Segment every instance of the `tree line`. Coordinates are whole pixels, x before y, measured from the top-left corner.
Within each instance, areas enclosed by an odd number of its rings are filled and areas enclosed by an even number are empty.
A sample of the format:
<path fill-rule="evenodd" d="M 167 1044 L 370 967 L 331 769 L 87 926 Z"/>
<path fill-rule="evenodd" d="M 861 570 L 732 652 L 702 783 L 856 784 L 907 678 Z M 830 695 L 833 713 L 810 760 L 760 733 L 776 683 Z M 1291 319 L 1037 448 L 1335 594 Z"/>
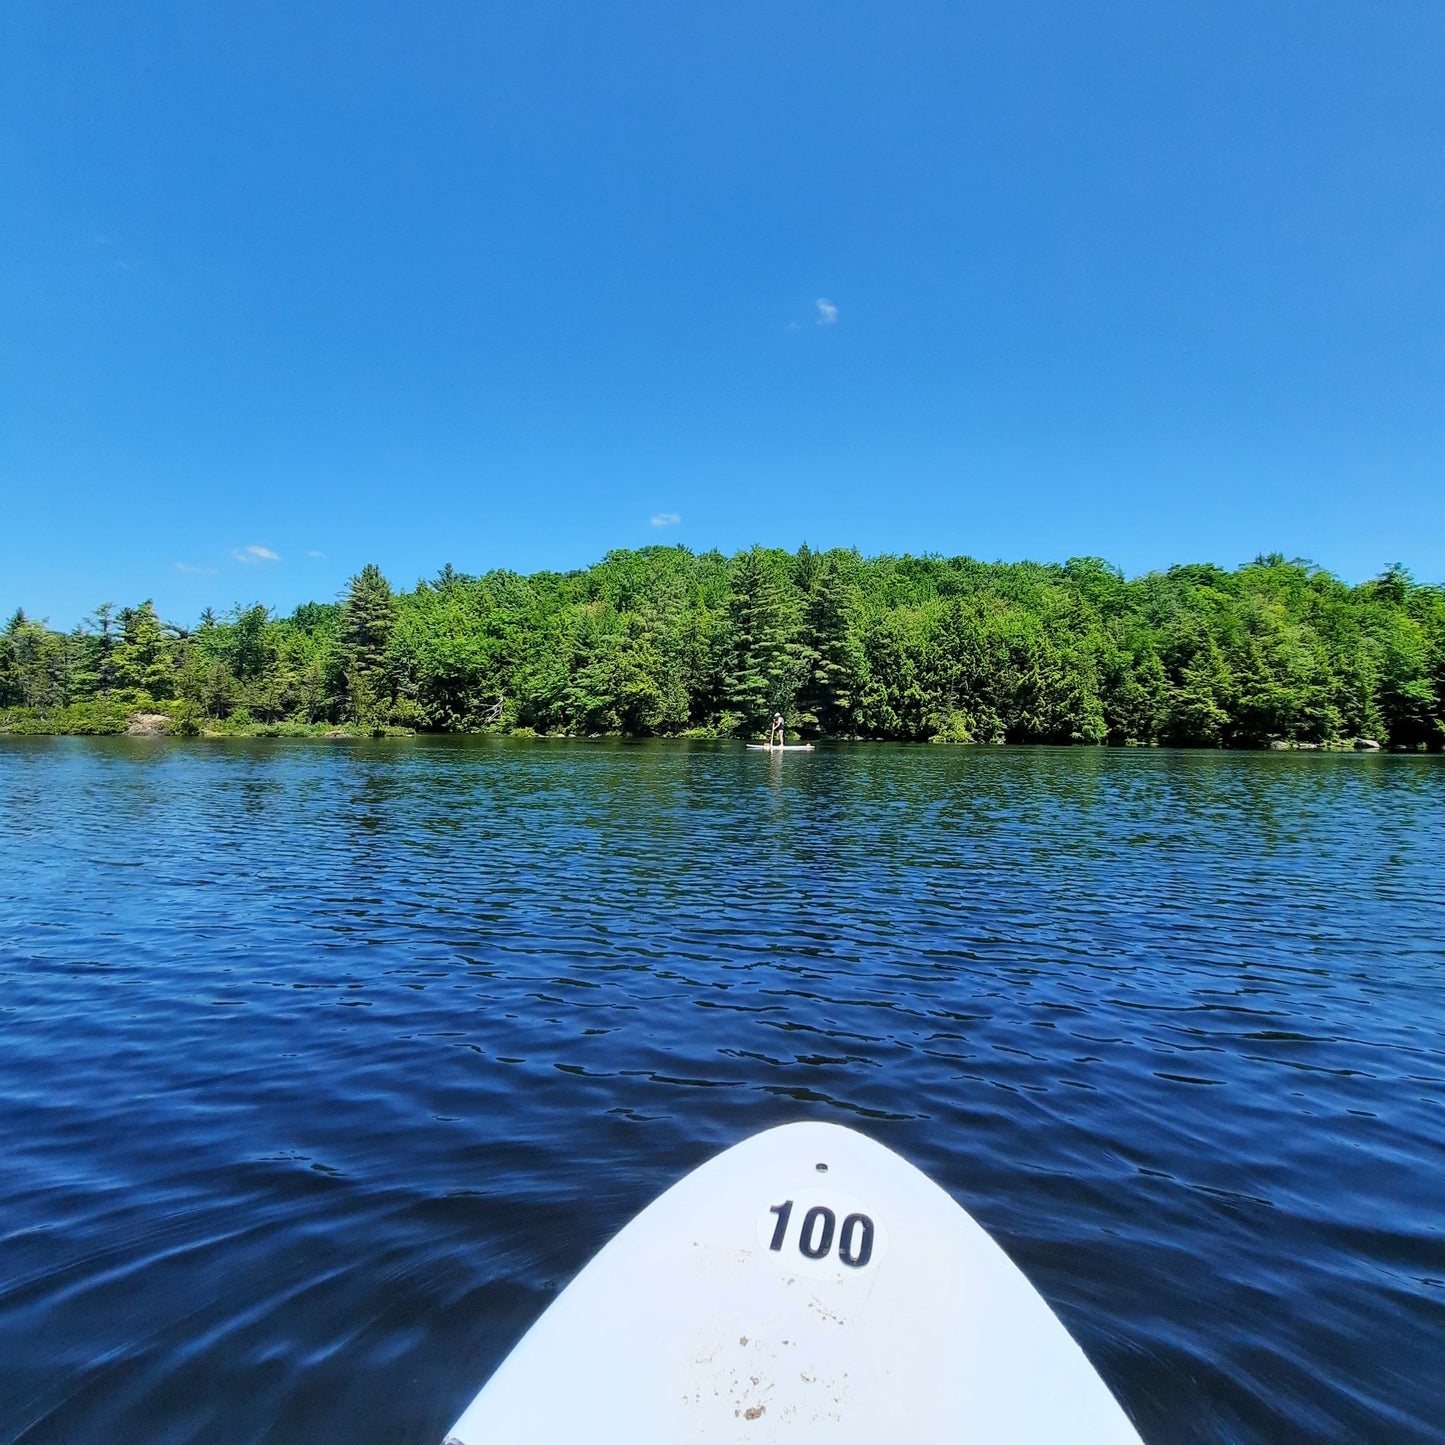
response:
<path fill-rule="evenodd" d="M 1270 554 L 1232 571 L 1200 563 L 1129 579 L 1099 558 L 1046 565 L 809 550 L 793 552 L 756 548 L 730 556 L 665 547 L 613 552 L 585 571 L 466 575 L 449 566 L 408 590 L 395 590 L 374 564 L 364 567 L 335 602 L 305 604 L 283 618 L 259 603 L 218 616 L 209 610 L 190 628 L 163 621 L 149 601 L 121 609 L 108 602 L 68 634 L 16 612 L 0 638 L 0 726 L 59 731 L 113 731 L 130 711 L 157 711 L 181 732 L 291 727 L 701 736 L 759 735 L 776 709 L 796 734 L 874 739 L 1254 747 L 1277 741 L 1326 744 L 1359 737 L 1410 748 L 1445 745 L 1445 589 L 1419 584 L 1399 565 L 1356 587 L 1307 562 Z"/>

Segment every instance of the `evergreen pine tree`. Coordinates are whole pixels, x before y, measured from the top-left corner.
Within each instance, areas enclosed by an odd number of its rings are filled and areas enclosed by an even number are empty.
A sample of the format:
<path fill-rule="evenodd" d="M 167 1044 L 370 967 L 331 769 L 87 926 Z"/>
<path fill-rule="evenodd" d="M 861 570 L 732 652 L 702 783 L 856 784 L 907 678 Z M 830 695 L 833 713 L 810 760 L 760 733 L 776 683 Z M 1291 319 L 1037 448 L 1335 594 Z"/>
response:
<path fill-rule="evenodd" d="M 813 588 L 805 600 L 803 613 L 802 676 L 797 703 L 825 734 L 836 735 L 852 732 L 856 725 L 856 705 L 863 669 L 863 655 L 856 628 L 857 588 L 845 580 L 834 560 L 828 559 L 813 575 Z"/>
<path fill-rule="evenodd" d="M 790 598 L 769 559 L 759 548 L 738 557 L 732 580 L 733 658 L 729 681 L 730 702 L 749 729 L 765 727 L 774 711 L 790 714 L 802 672 L 802 658 L 796 635 Z"/>
<path fill-rule="evenodd" d="M 168 638 L 151 600 L 147 599 L 137 607 L 122 609 L 119 615 L 121 634 L 112 656 L 115 680 L 120 687 L 146 693 L 153 701 L 174 696 L 176 682 Z"/>
<path fill-rule="evenodd" d="M 387 693 L 385 671 L 388 648 L 396 625 L 397 601 L 388 582 L 374 563 L 369 563 L 351 580 L 342 606 L 341 631 L 343 662 L 353 713 L 359 723 L 371 721 L 371 714 L 380 698 Z"/>

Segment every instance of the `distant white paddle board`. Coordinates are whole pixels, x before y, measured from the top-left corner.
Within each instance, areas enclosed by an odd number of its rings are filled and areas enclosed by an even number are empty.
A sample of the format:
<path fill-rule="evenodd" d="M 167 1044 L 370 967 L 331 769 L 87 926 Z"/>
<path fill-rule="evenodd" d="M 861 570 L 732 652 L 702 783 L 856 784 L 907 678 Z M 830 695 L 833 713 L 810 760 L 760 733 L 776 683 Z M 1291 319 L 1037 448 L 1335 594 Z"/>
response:
<path fill-rule="evenodd" d="M 838 1125 L 800 1122 L 763 1132 L 701 1165 L 636 1217 L 589 1263 L 528 1332 L 454 1426 L 447 1445 L 689 1445 L 693 1442 L 827 1442 L 831 1445 L 1142 1445 L 1138 1435 L 1078 1346 L 1030 1283 L 978 1224 L 924 1174 L 879 1144 Z"/>
<path fill-rule="evenodd" d="M 764 750 L 773 752 L 784 751 L 813 751 L 813 744 L 791 745 L 773 745 L 752 743 L 744 745 L 750 750 Z"/>

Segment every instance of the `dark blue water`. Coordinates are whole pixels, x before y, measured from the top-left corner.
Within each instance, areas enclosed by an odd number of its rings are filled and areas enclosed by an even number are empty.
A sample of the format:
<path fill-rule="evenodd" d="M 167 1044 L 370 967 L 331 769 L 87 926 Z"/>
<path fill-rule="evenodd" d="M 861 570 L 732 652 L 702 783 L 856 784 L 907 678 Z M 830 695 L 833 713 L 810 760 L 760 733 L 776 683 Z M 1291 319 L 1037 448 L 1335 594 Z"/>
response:
<path fill-rule="evenodd" d="M 874 1135 L 930 1172 L 997 1235 L 1079 1338 L 1149 1441 L 1438 1441 L 1445 1433 L 1445 770 L 1430 758 L 861 747 L 769 758 L 728 745 L 615 745 L 432 739 L 370 744 L 169 742 L 0 739 L 0 1442 L 435 1442 L 530 1321 L 612 1232 L 685 1170 L 760 1127 L 800 1117 L 833 1118 Z"/>

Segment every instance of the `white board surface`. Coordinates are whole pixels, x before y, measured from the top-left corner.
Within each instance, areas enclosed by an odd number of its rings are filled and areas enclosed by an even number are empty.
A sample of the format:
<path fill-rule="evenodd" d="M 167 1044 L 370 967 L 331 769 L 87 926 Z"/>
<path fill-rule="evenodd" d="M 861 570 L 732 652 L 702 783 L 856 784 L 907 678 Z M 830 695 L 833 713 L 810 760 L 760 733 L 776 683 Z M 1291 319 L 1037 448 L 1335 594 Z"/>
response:
<path fill-rule="evenodd" d="M 763 750 L 772 752 L 787 751 L 813 751 L 813 744 L 791 745 L 780 745 L 758 744 L 745 744 L 748 750 Z"/>
<path fill-rule="evenodd" d="M 686 1442 L 829 1442 L 834 1445 L 958 1445 L 967 1441 L 1027 1445 L 1140 1445 L 1139 1437 L 1084 1355 L 1028 1281 L 978 1224 L 941 1189 L 899 1156 L 850 1129 L 811 1121 L 767 1130 L 726 1151 L 685 1177 L 626 1226 L 553 1302 L 462 1415 L 447 1440 L 463 1445 L 526 1441 L 533 1445 L 682 1445 Z"/>

